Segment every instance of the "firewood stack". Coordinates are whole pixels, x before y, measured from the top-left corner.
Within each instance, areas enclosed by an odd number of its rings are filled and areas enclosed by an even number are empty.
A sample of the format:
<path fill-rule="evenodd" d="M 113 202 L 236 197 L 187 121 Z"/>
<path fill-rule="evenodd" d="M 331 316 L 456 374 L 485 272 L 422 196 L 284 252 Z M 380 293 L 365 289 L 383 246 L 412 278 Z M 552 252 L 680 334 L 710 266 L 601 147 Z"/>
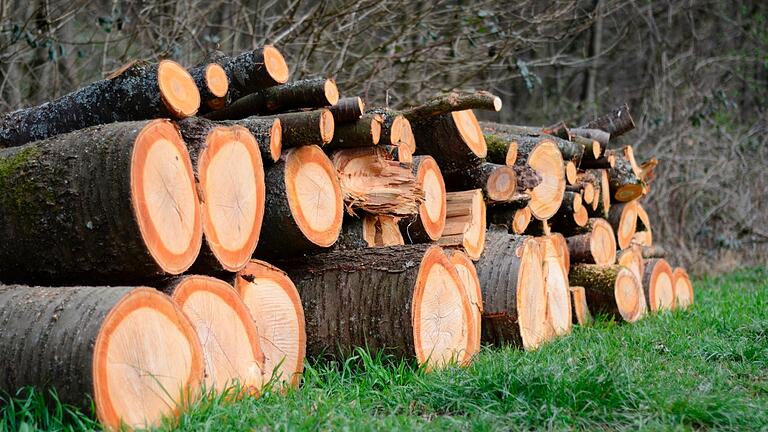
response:
<path fill-rule="evenodd" d="M 188 70 L 167 59 L 156 65 L 130 64 L 112 76 L 45 104 L 9 113 L 0 120 L 0 276 L 0 346 L 5 366 L 0 389 L 11 392 L 25 385 L 57 387 L 62 401 L 87 407 L 92 397 L 99 419 L 109 428 L 152 426 L 197 397 L 201 386 L 221 390 L 237 383 L 240 395 L 257 395 L 266 381 L 298 387 L 305 356 L 338 358 L 360 347 L 413 359 L 429 368 L 470 361 L 482 343 L 512 343 L 530 350 L 603 312 L 632 323 L 649 311 L 688 307 L 693 301 L 692 286 L 684 269 L 670 267 L 661 248 L 653 243 L 651 222 L 640 201 L 649 191 L 656 160 L 637 164 L 631 146 L 617 147 L 614 140 L 635 127 L 626 105 L 575 129 L 562 122 L 545 128 L 478 122 L 473 110 L 500 111 L 501 100 L 488 92 L 453 92 L 403 110 L 366 106 L 360 97 L 341 97 L 334 80 L 322 78 L 289 81 L 289 68 L 278 49 L 267 46 L 232 57 L 220 56 Z"/>

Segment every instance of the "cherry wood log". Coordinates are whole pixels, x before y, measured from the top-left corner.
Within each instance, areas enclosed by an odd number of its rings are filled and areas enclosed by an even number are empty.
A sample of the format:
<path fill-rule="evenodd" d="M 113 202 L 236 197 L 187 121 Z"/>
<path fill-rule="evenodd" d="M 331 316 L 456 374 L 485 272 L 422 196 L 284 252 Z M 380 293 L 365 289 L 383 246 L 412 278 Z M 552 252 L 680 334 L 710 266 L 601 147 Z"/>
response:
<path fill-rule="evenodd" d="M 400 112 L 383 108 L 374 108 L 366 112 L 370 114 L 380 115 L 382 119 L 380 144 L 384 146 L 390 146 L 411 155 L 416 151 L 416 143 L 411 124 Z M 405 160 L 399 159 L 402 163 Z"/>
<path fill-rule="evenodd" d="M 594 320 L 588 306 L 584 287 L 576 286 L 571 286 L 570 289 L 573 307 L 573 323 L 582 326 L 587 326 L 592 324 Z"/>
<path fill-rule="evenodd" d="M 189 118 L 178 123 L 181 134 L 188 148 L 197 185 L 202 215 L 204 240 L 200 255 L 195 265 L 195 271 L 206 272 L 225 271 L 236 271 L 246 265 L 256 248 L 263 219 L 265 195 L 264 172 L 262 160 L 256 139 L 247 129 L 239 125 L 229 126 L 219 125 L 201 118 Z"/>
<path fill-rule="evenodd" d="M 502 203 L 512 200 L 517 194 L 517 184 L 516 171 L 510 166 L 484 162 L 477 166 L 467 170 L 466 174 L 458 177 L 454 176 L 446 180 L 446 185 L 449 191 L 457 191 L 471 189 L 481 189 L 488 203 Z"/>
<path fill-rule="evenodd" d="M 616 153 L 616 163 L 614 167 L 609 170 L 611 196 L 613 200 L 620 202 L 626 202 L 634 200 L 642 196 L 646 187 L 640 176 L 640 169 L 636 164 L 631 146 L 625 146 L 622 151 Z"/>
<path fill-rule="evenodd" d="M 269 44 L 252 51 L 245 52 L 235 57 L 230 57 L 222 55 L 215 59 L 222 66 L 227 74 L 230 90 L 230 100 L 235 101 L 244 96 L 266 88 L 286 83 L 290 75 L 288 66 L 279 50 Z"/>
<path fill-rule="evenodd" d="M 173 61 L 165 60 L 153 65 L 131 64 L 111 78 L 92 83 L 74 92 L 38 106 L 17 110 L 3 116 L 0 120 L 0 148 L 17 146 L 96 125 L 125 121 L 131 121 L 158 118 L 184 118 L 194 115 L 200 105 L 200 95 L 193 79 L 185 69 Z"/>
<path fill-rule="evenodd" d="M 264 382 L 271 381 L 277 384 L 284 384 L 295 388 L 299 385 L 303 371 L 307 337 L 304 313 L 299 294 L 294 284 L 285 272 L 264 261 L 252 260 L 245 268 L 238 272 L 235 278 L 234 286 L 250 313 L 259 335 L 261 348 L 264 355 Z"/>
<path fill-rule="evenodd" d="M 411 167 L 395 161 L 388 160 L 383 150 L 376 147 L 359 147 L 353 148 L 336 150 L 330 157 L 338 176 L 344 201 L 349 214 L 355 214 L 355 210 L 361 210 L 371 214 L 387 214 L 397 216 L 404 216 L 416 214 L 419 206 L 424 200 L 424 194 Z"/>
<path fill-rule="evenodd" d="M 673 270 L 666 260 L 662 258 L 660 259 L 650 259 L 644 261 L 644 267 L 642 275 L 642 284 L 645 291 L 645 296 L 648 307 L 651 312 L 658 312 L 664 310 L 670 310 L 675 308 L 675 291 Z"/>
<path fill-rule="evenodd" d="M 202 225 L 193 172 L 187 149 L 176 127 L 165 119 L 145 122 L 131 122 L 102 125 L 18 147 L 0 150 L 0 254 L 0 273 L 4 282 L 65 284 L 70 283 L 135 283 L 186 271 L 196 259 L 202 243 Z"/>
<path fill-rule="evenodd" d="M 539 243 L 532 237 L 509 235 L 504 227 L 492 226 L 487 231 L 487 243 L 484 252 L 476 265 L 483 301 L 482 338 L 484 342 L 498 344 L 513 344 L 529 349 L 535 349 L 549 337 L 549 327 L 547 321 L 547 295 L 542 267 L 543 258 Z"/>
<path fill-rule="evenodd" d="M 399 227 L 399 217 L 386 215 L 373 215 L 365 214 L 360 217 L 352 216 L 345 218 L 340 236 L 334 247 L 337 249 L 357 249 L 369 247 L 383 247 L 404 245 L 405 243 Z"/>
<path fill-rule="evenodd" d="M 332 149 L 358 147 L 365 147 L 376 146 L 380 142 L 383 119 L 379 114 L 367 114 L 356 120 L 345 123 L 335 127 L 333 138 L 325 147 L 327 149 Z"/>
<path fill-rule="evenodd" d="M 628 105 L 625 102 L 624 104 L 611 110 L 610 112 L 591 121 L 580 128 L 587 129 L 598 129 L 607 132 L 613 138 L 620 136 L 635 128 L 635 124 L 630 113 Z"/>
<path fill-rule="evenodd" d="M 480 281 L 475 266 L 471 259 L 462 251 L 447 251 L 446 254 L 456 269 L 469 300 L 472 322 L 471 327 L 473 331 L 468 338 L 468 342 L 464 357 L 460 361 L 464 364 L 468 364 L 471 360 L 473 356 L 480 352 L 481 344 L 481 333 L 483 306 L 482 291 L 481 292 Z"/>
<path fill-rule="evenodd" d="M 177 278 L 169 283 L 164 289 L 189 319 L 196 332 L 202 348 L 205 365 L 205 388 L 221 392 L 235 384 L 241 387 L 243 394 L 255 395 L 259 393 L 263 383 L 264 356 L 260 347 L 259 335 L 250 313 L 237 291 L 228 283 L 212 277 L 197 275 L 186 275 Z"/>
<path fill-rule="evenodd" d="M 207 118 L 217 120 L 240 119 L 256 115 L 266 115 L 308 108 L 320 108 L 335 105 L 339 99 L 339 93 L 335 81 L 329 78 L 315 78 L 295 81 L 272 87 L 266 88 L 244 96 L 232 102 L 229 106 L 207 114 Z"/>
<path fill-rule="evenodd" d="M 607 219 L 613 228 L 616 236 L 619 249 L 624 249 L 630 246 L 636 231 L 637 218 L 637 205 L 636 200 L 624 203 L 616 203 L 611 206 Z"/>
<path fill-rule="evenodd" d="M 487 151 L 486 160 L 495 164 L 515 165 L 517 158 L 517 150 L 518 144 L 514 137 L 501 135 L 490 133 L 484 133 L 484 137 L 486 141 Z"/>
<path fill-rule="evenodd" d="M 332 163 L 318 146 L 303 146 L 286 152 L 280 161 L 267 169 L 265 173 L 266 201 L 263 227 L 255 256 L 260 257 L 281 257 L 304 253 L 332 246 L 340 233 L 343 216 L 343 202 L 341 189 L 336 171 Z"/>
<path fill-rule="evenodd" d="M 397 357 L 413 358 L 430 369 L 464 358 L 468 343 L 474 332 L 470 302 L 456 268 L 437 245 L 408 245 L 396 247 L 331 252 L 280 263 L 295 283 L 300 295 L 306 318 L 308 339 L 307 350 L 309 357 L 345 357 L 357 347 L 365 347 L 375 354 L 382 351 Z"/>
<path fill-rule="evenodd" d="M 574 136 L 586 138 L 592 140 L 597 141 L 603 149 L 607 148 L 611 137 L 610 133 L 607 132 L 600 129 L 580 128 L 573 128 L 569 130 Z M 602 154 L 602 151 L 599 153 Z"/>
<path fill-rule="evenodd" d="M 673 270 L 673 277 L 675 300 L 675 308 L 686 309 L 694 303 L 694 293 L 693 286 L 685 269 L 681 267 L 678 267 Z"/>
<path fill-rule="evenodd" d="M 493 111 L 497 112 L 501 110 L 502 102 L 500 98 L 486 91 L 468 92 L 455 91 L 444 95 L 439 96 L 421 105 L 407 109 L 402 111 L 402 115 L 412 122 L 420 122 L 428 120 L 434 117 L 456 112 L 477 109 Z"/>
<path fill-rule="evenodd" d="M 569 254 L 565 239 L 559 233 L 552 233 L 535 239 L 539 242 L 542 253 L 542 263 L 547 295 L 547 321 L 553 332 L 551 337 L 564 335 L 570 332 L 572 327 L 572 322 L 569 284 L 568 280 Z"/>
<path fill-rule="evenodd" d="M 584 286 L 590 311 L 602 313 L 631 322 L 638 321 L 646 312 L 645 301 L 641 284 L 630 270 L 619 265 L 603 266 L 591 264 L 573 264 L 569 273 L 569 281 L 571 286 Z"/>
<path fill-rule="evenodd" d="M 282 129 L 282 149 L 313 145 L 323 146 L 328 143 L 333 139 L 335 128 L 333 117 L 328 109 L 323 108 L 317 110 L 286 113 L 271 117 L 262 117 L 265 119 L 272 119 L 276 118 L 280 120 Z"/>
<path fill-rule="evenodd" d="M 0 336 L 3 374 L 0 380 L 0 391 L 11 395 L 24 386 L 33 386 L 40 390 L 55 388 L 60 401 L 88 412 L 93 404 L 99 421 L 108 429 L 117 430 L 124 426 L 136 429 L 159 426 L 163 418 L 177 415 L 196 394 L 204 375 L 203 352 L 192 325 L 178 307 L 165 295 L 151 288 L 113 287 L 54 287 L 0 286 L 0 322 L 3 326 Z"/>
<path fill-rule="evenodd" d="M 279 160 L 282 153 L 282 124 L 279 118 L 274 117 L 270 118 L 254 117 L 248 118 L 232 121 L 223 121 L 218 123 L 224 125 L 236 125 L 246 128 L 255 138 L 259 147 L 262 160 L 267 166 Z"/>
<path fill-rule="evenodd" d="M 485 246 L 486 222 L 486 207 L 481 190 L 475 188 L 474 190 L 446 193 L 446 222 L 442 235 L 438 240 L 438 244 L 445 246 L 458 247 L 462 248 L 473 261 L 479 259 Z"/>
<path fill-rule="evenodd" d="M 329 108 L 334 118 L 334 121 L 336 125 L 355 121 L 361 117 L 365 111 L 365 104 L 361 97 L 344 97 L 339 99 L 337 103 Z"/>
<path fill-rule="evenodd" d="M 218 63 L 209 63 L 198 67 L 190 69 L 189 72 L 197 87 L 200 94 L 201 104 L 211 110 L 216 110 L 225 106 L 228 100 L 227 97 L 229 89 L 229 82 L 225 70 Z"/>
<path fill-rule="evenodd" d="M 442 236 L 446 223 L 446 190 L 443 178 L 439 166 L 431 156 L 415 156 L 411 168 L 417 182 L 424 194 L 424 200 L 419 204 L 418 213 L 412 216 L 402 218 L 399 222 L 402 235 L 406 243 L 423 243 L 437 240 Z"/>
<path fill-rule="evenodd" d="M 490 206 L 487 210 L 487 225 L 501 225 L 506 227 L 512 234 L 515 223 L 515 218 L 518 217 L 518 212 L 526 208 L 530 200 L 530 196 L 526 194 L 517 194 L 514 199 L 499 205 Z M 528 212 L 528 220 L 530 220 L 530 212 Z M 517 221 L 518 224 L 522 222 Z M 527 221 L 524 223 L 527 225 Z"/>
<path fill-rule="evenodd" d="M 604 148 L 599 141 L 587 138 L 584 138 L 580 136 L 575 136 L 573 142 L 584 147 L 584 151 L 581 159 L 592 160 L 597 160 L 602 156 Z"/>
<path fill-rule="evenodd" d="M 566 238 L 570 258 L 571 262 L 604 265 L 610 265 L 616 263 L 616 244 L 615 235 L 612 228 L 608 222 L 603 219 L 597 218 L 591 218 L 588 222 L 582 229 L 578 230 L 578 234 Z"/>

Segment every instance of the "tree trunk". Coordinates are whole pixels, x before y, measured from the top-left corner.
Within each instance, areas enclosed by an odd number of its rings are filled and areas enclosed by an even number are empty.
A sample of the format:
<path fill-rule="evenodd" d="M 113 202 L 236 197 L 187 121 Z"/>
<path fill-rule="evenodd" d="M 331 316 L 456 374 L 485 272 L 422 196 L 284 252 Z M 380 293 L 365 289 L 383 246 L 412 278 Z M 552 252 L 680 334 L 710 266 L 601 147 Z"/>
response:
<path fill-rule="evenodd" d="M 632 118 L 627 103 L 615 108 L 610 112 L 589 122 L 580 128 L 591 129 L 598 129 L 609 133 L 612 138 L 620 136 L 631 130 L 636 126 Z"/>
<path fill-rule="evenodd" d="M 235 57 L 222 56 L 216 60 L 224 69 L 228 77 L 230 92 L 230 100 L 235 101 L 244 96 L 266 88 L 286 83 L 290 75 L 288 67 L 281 53 L 274 46 L 266 45 L 262 48 L 243 53 Z"/>
<path fill-rule="evenodd" d="M 337 103 L 329 108 L 334 118 L 335 124 L 339 125 L 344 123 L 353 122 L 360 118 L 365 111 L 365 105 L 363 101 L 360 97 L 346 97 L 340 99 Z"/>
<path fill-rule="evenodd" d="M 665 259 L 649 259 L 644 262 L 644 269 L 642 275 L 642 283 L 645 294 L 646 303 L 651 312 L 658 312 L 662 310 L 671 310 L 675 308 L 675 291 L 673 270 Z"/>
<path fill-rule="evenodd" d="M 336 126 L 334 132 L 333 139 L 324 148 L 331 149 L 376 146 L 380 142 L 383 119 L 377 114 L 366 114 L 359 119 Z"/>
<path fill-rule="evenodd" d="M 573 307 L 573 323 L 582 326 L 587 326 L 593 324 L 593 319 L 588 306 L 584 287 L 576 286 L 572 286 L 570 289 L 572 297 Z"/>
<path fill-rule="evenodd" d="M 547 299 L 544 277 L 541 264 L 543 259 L 539 244 L 531 237 L 510 235 L 504 229 L 492 226 L 487 233 L 487 243 L 485 251 L 476 265 L 483 300 L 482 340 L 489 343 L 499 344 L 510 343 L 529 349 L 537 348 L 548 336 L 546 315 Z"/>
<path fill-rule="evenodd" d="M 611 226 L 605 220 L 598 218 L 589 219 L 586 226 L 579 230 L 580 233 L 566 238 L 570 258 L 572 262 L 605 265 L 610 265 L 616 263 L 616 246 L 615 235 Z"/>
<path fill-rule="evenodd" d="M 225 106 L 228 102 L 227 96 L 229 89 L 229 82 L 225 71 L 218 63 L 209 63 L 208 64 L 194 68 L 189 71 L 197 87 L 200 94 L 201 104 L 207 110 L 218 110 Z"/>
<path fill-rule="evenodd" d="M 263 261 L 253 260 L 236 275 L 234 286 L 249 310 L 258 331 L 261 346 L 264 356 L 264 382 L 274 380 L 278 384 L 283 383 L 297 389 L 301 378 L 306 350 L 306 334 L 304 313 L 300 298 L 295 286 L 285 272 Z"/>
<path fill-rule="evenodd" d="M 692 284 L 686 270 L 680 267 L 676 267 L 673 271 L 674 290 L 675 298 L 675 308 L 686 309 L 694 303 L 694 292 Z"/>
<path fill-rule="evenodd" d="M 263 164 L 256 139 L 247 129 L 239 125 L 229 126 L 219 125 L 201 118 L 190 118 L 178 123 L 180 131 L 189 151 L 197 183 L 201 209 L 205 242 L 195 266 L 195 271 L 206 273 L 224 270 L 237 271 L 247 264 L 256 248 L 263 219 L 265 192 Z"/>
<path fill-rule="evenodd" d="M 48 288 L 11 285 L 0 287 L 0 323 L 4 324 L 0 336 L 3 374 L 0 380 L 0 391 L 11 395 L 23 386 L 33 386 L 41 390 L 50 387 L 56 389 L 61 402 L 87 410 L 94 404 L 98 419 L 109 429 L 118 430 L 122 423 L 133 429 L 159 425 L 163 417 L 177 415 L 186 401 L 178 399 L 178 395 L 195 395 L 204 376 L 204 367 L 202 349 L 190 322 L 168 297 L 150 288 L 110 287 L 66 287 Z"/>
<path fill-rule="evenodd" d="M 202 239 L 202 224 L 192 168 L 186 147 L 174 125 L 164 120 L 102 125 L 18 147 L 0 150 L 0 238 L 0 273 L 4 282 L 41 283 L 138 283 L 169 274 L 178 274 L 188 269 L 198 256 Z"/>
<path fill-rule="evenodd" d="M 459 192 L 450 192 L 446 194 L 446 221 L 442 236 L 438 240 L 438 244 L 445 246 L 461 247 L 472 260 L 478 260 L 483 252 L 485 244 L 486 220 L 486 207 L 482 193 L 479 189 Z"/>
<path fill-rule="evenodd" d="M 640 283 L 631 271 L 619 265 L 603 266 L 588 264 L 574 264 L 571 268 L 569 275 L 570 286 L 584 286 L 589 308 L 594 312 L 604 313 L 616 317 L 620 317 L 626 321 L 633 322 L 641 318 L 646 313 L 646 307 L 642 287 Z"/>
<path fill-rule="evenodd" d="M 266 195 L 264 222 L 260 240 L 255 255 L 259 257 L 282 257 L 305 253 L 332 246 L 339 236 L 343 217 L 343 200 L 338 178 L 332 163 L 318 146 L 305 146 L 288 151 L 279 162 L 268 168 L 265 173 Z"/>
<path fill-rule="evenodd" d="M 282 124 L 280 119 L 275 117 L 268 118 L 254 117 L 248 118 L 239 120 L 218 122 L 218 124 L 225 125 L 236 125 L 246 128 L 255 138 L 260 150 L 262 161 L 266 166 L 278 161 L 282 153 Z"/>
<path fill-rule="evenodd" d="M 310 357 L 345 357 L 358 347 L 365 347 L 373 353 L 384 351 L 397 357 L 414 358 L 421 364 L 434 367 L 463 357 L 473 332 L 470 304 L 458 273 L 440 247 L 428 245 L 408 245 L 408 246 L 333 252 L 282 263 L 298 288 L 306 317 L 307 331 L 313 337 L 308 340 L 307 352 Z"/>
<path fill-rule="evenodd" d="M 400 228 L 404 239 L 407 243 L 424 243 L 438 240 L 442 236 L 446 222 L 446 192 L 443 178 L 439 166 L 431 156 L 416 156 L 413 161 L 411 169 L 416 178 L 417 183 L 424 194 L 424 200 L 420 204 L 416 215 L 404 218 L 399 221 Z"/>
<path fill-rule="evenodd" d="M 90 84 L 74 92 L 39 106 L 18 110 L 5 115 L 0 122 L 0 147 L 12 147 L 97 125 L 123 121 L 151 119 L 160 117 L 173 118 L 182 118 L 194 115 L 197 111 L 200 103 L 200 95 L 192 78 L 186 70 L 173 61 L 164 60 L 157 65 L 145 66 L 132 65 L 116 76 Z"/>

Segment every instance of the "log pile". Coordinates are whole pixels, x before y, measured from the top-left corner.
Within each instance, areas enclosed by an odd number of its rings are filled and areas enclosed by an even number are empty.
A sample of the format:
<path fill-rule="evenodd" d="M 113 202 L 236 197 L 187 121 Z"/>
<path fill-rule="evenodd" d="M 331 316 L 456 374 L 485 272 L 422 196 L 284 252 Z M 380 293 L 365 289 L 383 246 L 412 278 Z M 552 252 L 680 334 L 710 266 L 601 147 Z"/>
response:
<path fill-rule="evenodd" d="M 366 106 L 359 96 L 342 97 L 334 80 L 323 78 L 290 81 L 290 69 L 277 48 L 268 46 L 232 57 L 216 56 L 188 71 L 174 62 L 130 65 L 111 77 L 43 105 L 9 113 L 0 120 L 0 304 L 0 351 L 7 354 L 0 390 L 13 391 L 24 385 L 54 386 L 72 403 L 85 406 L 92 397 L 99 418 L 107 428 L 154 426 L 198 396 L 201 386 L 219 391 L 237 385 L 236 397 L 257 396 L 266 383 L 298 387 L 306 358 L 341 358 L 359 347 L 410 359 L 430 370 L 452 363 L 469 364 L 483 343 L 509 344 L 531 350 L 600 314 L 633 323 L 649 312 L 688 307 L 694 300 L 691 282 L 683 268 L 672 269 L 652 236 L 652 222 L 642 206 L 656 162 L 638 165 L 631 146 L 616 146 L 616 139 L 635 127 L 626 105 L 576 128 L 560 122 L 540 128 L 477 121 L 474 110 L 500 111 L 501 99 L 487 92 L 452 92 L 403 110 Z"/>

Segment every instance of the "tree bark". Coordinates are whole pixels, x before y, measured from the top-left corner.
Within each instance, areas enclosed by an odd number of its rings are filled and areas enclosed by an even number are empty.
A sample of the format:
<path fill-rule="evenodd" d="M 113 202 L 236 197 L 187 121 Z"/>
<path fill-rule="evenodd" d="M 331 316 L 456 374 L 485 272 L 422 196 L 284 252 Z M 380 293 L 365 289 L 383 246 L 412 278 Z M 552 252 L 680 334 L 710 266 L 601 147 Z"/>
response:
<path fill-rule="evenodd" d="M 355 121 L 361 117 L 365 111 L 365 105 L 363 101 L 360 97 L 347 97 L 339 99 L 337 103 L 329 108 L 334 118 L 334 121 L 336 125 Z"/>
<path fill-rule="evenodd" d="M 335 127 L 333 138 L 324 148 L 331 149 L 359 147 L 367 147 L 376 146 L 380 142 L 383 119 L 379 114 L 367 114 L 355 120 L 339 125 Z"/>
<path fill-rule="evenodd" d="M 446 180 L 446 185 L 449 191 L 457 191 L 471 189 L 481 189 L 486 199 L 490 203 L 502 203 L 512 200 L 516 194 L 517 190 L 517 182 L 515 170 L 510 166 L 484 162 L 473 168 L 463 176 L 458 177 L 454 176 Z"/>
<path fill-rule="evenodd" d="M 610 265 L 615 263 L 616 259 L 616 244 L 613 230 L 610 225 L 603 219 L 596 218 L 588 220 L 588 224 L 579 231 L 580 233 L 566 238 L 570 258 L 572 262 L 605 265 Z"/>
<path fill-rule="evenodd" d="M 231 100 L 236 101 L 244 96 L 266 88 L 282 84 L 288 81 L 289 75 L 288 67 L 281 53 L 270 44 L 252 51 L 245 52 L 235 57 L 221 56 L 215 60 L 225 69 L 229 82 Z"/>
<path fill-rule="evenodd" d="M 402 113 L 410 122 L 421 122 L 437 116 L 441 116 L 452 112 L 476 109 L 495 111 L 496 112 L 500 111 L 502 103 L 500 98 L 486 91 L 480 91 L 471 93 L 454 91 L 446 95 L 439 96 L 429 101 L 422 105 L 401 111 Z"/>
<path fill-rule="evenodd" d="M 645 314 L 645 305 L 641 284 L 631 271 L 619 265 L 601 266 L 590 264 L 574 264 L 571 268 L 569 275 L 570 286 L 584 286 L 589 307 L 592 311 L 602 313 L 631 322 L 638 320 Z M 621 300 L 616 298 L 621 295 Z"/>
<path fill-rule="evenodd" d="M 282 129 L 282 148 L 286 149 L 296 147 L 314 145 L 323 146 L 328 143 L 333 139 L 335 128 L 333 117 L 328 109 L 323 108 L 318 110 L 286 113 L 271 117 L 262 117 L 265 119 L 272 119 L 276 118 L 280 120 Z"/>
<path fill-rule="evenodd" d="M 490 133 L 485 133 L 484 129 L 484 138 L 485 138 L 488 151 L 487 152 L 486 160 L 495 164 L 515 165 L 517 158 L 517 140 L 513 137 L 505 137 L 502 135 Z"/>
<path fill-rule="evenodd" d="M 635 124 L 630 113 L 628 105 L 625 103 L 622 105 L 615 108 L 608 113 L 589 122 L 580 128 L 593 129 L 598 129 L 609 133 L 611 137 L 617 137 L 626 133 L 635 128 Z"/>
<path fill-rule="evenodd" d="M 599 129 L 579 128 L 570 129 L 571 133 L 577 136 L 597 141 L 604 151 L 608 146 L 611 135 L 607 132 Z"/>
<path fill-rule="evenodd" d="M 280 119 L 275 117 L 270 118 L 254 117 L 250 117 L 239 120 L 218 122 L 218 124 L 227 125 L 237 125 L 246 128 L 255 138 L 259 147 L 263 161 L 267 166 L 278 161 L 282 153 L 282 124 Z"/>
<path fill-rule="evenodd" d="M 482 163 L 487 151 L 486 144 L 482 132 L 472 111 L 458 111 L 447 114 L 443 114 L 417 121 L 411 121 L 415 138 L 417 154 L 431 155 L 438 163 L 445 178 L 459 178 L 470 175 L 476 167 Z"/>
<path fill-rule="evenodd" d="M 222 67 L 216 63 L 209 63 L 189 70 L 189 72 L 197 87 L 200 94 L 201 106 L 207 107 L 203 110 L 217 110 L 228 104 L 229 83 L 226 73 Z"/>

